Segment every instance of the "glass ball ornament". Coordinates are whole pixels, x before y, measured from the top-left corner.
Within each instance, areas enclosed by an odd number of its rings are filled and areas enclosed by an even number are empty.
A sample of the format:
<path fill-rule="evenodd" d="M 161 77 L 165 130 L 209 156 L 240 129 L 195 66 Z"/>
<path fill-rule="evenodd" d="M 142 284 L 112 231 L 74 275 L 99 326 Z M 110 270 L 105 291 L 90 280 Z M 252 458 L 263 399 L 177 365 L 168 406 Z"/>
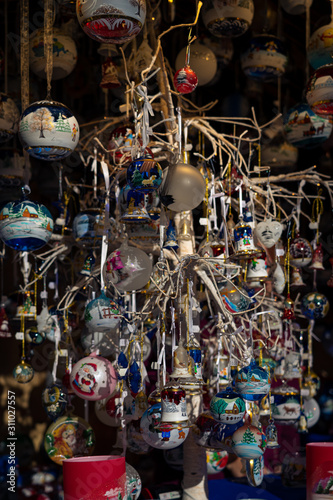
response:
<path fill-rule="evenodd" d="M 254 487 L 258 487 L 262 483 L 264 476 L 264 458 L 265 457 L 261 456 L 258 458 L 254 459 L 246 460 L 245 469 L 246 467 L 246 476 L 249 484 Z"/>
<path fill-rule="evenodd" d="M 120 314 L 118 307 L 115 302 L 106 296 L 103 291 L 99 296 L 88 303 L 85 309 L 84 321 L 89 331 L 92 332 L 98 331 L 102 332 L 106 332 L 111 329 L 115 329 L 119 324 L 121 319 Z"/>
<path fill-rule="evenodd" d="M 170 449 L 175 448 L 182 444 L 186 438 L 189 432 L 189 427 L 178 427 L 177 424 L 170 426 L 169 430 L 165 432 L 160 430 L 157 428 L 161 421 L 162 408 L 161 407 L 161 402 L 158 402 L 147 409 L 142 416 L 140 422 L 140 431 L 145 442 L 155 449 Z"/>
<path fill-rule="evenodd" d="M 307 427 L 310 428 L 314 426 L 319 421 L 320 415 L 320 407 L 318 403 L 314 398 L 309 398 L 311 399 L 305 399 L 303 403 L 304 408 L 304 412 L 307 420 Z"/>
<path fill-rule="evenodd" d="M 200 171 L 191 165 L 179 162 L 175 165 L 169 167 L 164 171 L 163 178 L 159 193 L 162 204 L 170 210 L 177 212 L 192 210 L 198 206 L 203 201 L 206 190 L 206 185 L 205 180 Z"/>
<path fill-rule="evenodd" d="M 198 82 L 198 86 L 203 86 L 210 83 L 214 78 L 216 74 L 218 66 L 217 63 L 217 59 L 213 51 L 208 47 L 197 40 L 190 45 L 190 62 L 191 68 L 197 76 Z M 176 72 L 184 67 L 184 62 L 186 59 L 186 55 L 187 47 L 183 47 L 176 58 L 175 65 Z"/>
<path fill-rule="evenodd" d="M 141 492 L 142 486 L 142 482 L 140 476 L 135 468 L 126 462 L 126 480 L 127 498 L 131 500 L 137 500 L 139 497 Z"/>
<path fill-rule="evenodd" d="M 306 86 L 305 95 L 307 102 L 311 108 L 317 115 L 325 117 L 331 120 L 331 116 L 333 113 L 333 64 L 328 64 L 317 68 L 310 77 Z"/>
<path fill-rule="evenodd" d="M 332 42 L 333 22 L 320 27 L 314 31 L 309 40 L 307 51 L 307 57 L 310 64 L 315 70 L 324 65 L 332 63 L 333 49 Z"/>
<path fill-rule="evenodd" d="M 106 287 L 112 283 L 119 291 L 130 291 L 139 290 L 145 286 L 149 281 L 152 270 L 152 262 L 145 252 L 135 247 L 133 247 L 123 244 L 119 249 L 114 251 L 108 256 L 104 265 L 103 271 Z"/>
<path fill-rule="evenodd" d="M 76 0 L 76 11 L 78 20 L 84 32 L 91 38 L 102 43 L 115 44 L 121 44 L 130 41 L 139 34 L 144 24 L 146 15 L 146 4 L 145 0 L 138 0 L 134 1 L 128 0 Z"/>
<path fill-rule="evenodd" d="M 257 79 L 266 81 L 271 80 L 283 75 L 285 73 L 287 62 L 287 55 L 283 43 L 275 36 L 267 34 L 262 34 L 251 39 L 249 48 L 241 55 L 241 65 L 242 69 L 247 76 Z"/>
<path fill-rule="evenodd" d="M 249 423 L 247 423 L 235 431 L 232 437 L 232 447 L 233 451 L 238 457 L 248 459 L 246 460 L 256 459 L 263 455 L 267 444 L 266 436 L 259 428 Z"/>
<path fill-rule="evenodd" d="M 241 0 L 226 0 L 222 2 L 218 0 L 213 0 L 209 2 L 205 2 L 202 9 L 202 18 L 206 27 L 214 36 L 221 37 L 237 37 L 243 35 L 249 28 L 252 22 L 254 14 L 254 5 L 252 0 L 245 2 Z"/>
<path fill-rule="evenodd" d="M 69 156 L 75 149 L 79 141 L 80 132 L 78 123 L 72 112 L 63 104 L 53 101 L 46 100 L 42 101 L 38 101 L 28 106 L 22 114 L 19 125 L 19 137 L 24 150 L 28 152 L 32 157 L 43 160 L 51 161 L 63 159 Z"/>
<path fill-rule="evenodd" d="M 43 407 L 49 418 L 54 420 L 63 415 L 67 407 L 68 399 L 68 395 L 65 389 L 60 385 L 56 384 L 52 384 L 44 389 L 42 393 L 42 401 Z"/>
<path fill-rule="evenodd" d="M 131 162 L 127 169 L 127 182 L 129 186 L 133 189 L 140 191 L 144 193 L 148 193 L 154 191 L 158 189 L 162 182 L 162 169 L 159 163 L 152 158 L 147 156 L 141 156 Z"/>
<path fill-rule="evenodd" d="M 246 410 L 245 403 L 242 397 L 231 389 L 230 386 L 224 390 L 214 395 L 210 403 L 210 411 L 214 419 L 220 422 L 227 424 L 235 424 L 239 422 L 243 419 Z"/>
<path fill-rule="evenodd" d="M 289 262 L 291 266 L 293 266 L 297 268 L 304 267 L 310 264 L 312 260 L 313 253 L 312 248 L 310 244 L 306 239 L 296 235 L 296 237 L 291 240 L 290 245 L 290 258 Z"/>
<path fill-rule="evenodd" d="M 312 0 L 281 0 L 281 5 L 284 10 L 289 14 L 294 15 L 298 15 L 303 14 L 306 10 L 306 6 L 310 7 L 312 4 Z"/>
<path fill-rule="evenodd" d="M 9 96 L 2 92 L 0 92 L 0 107 L 1 111 L 0 116 L 0 143 L 6 142 L 10 140 L 16 134 L 18 130 L 18 126 L 20 115 L 19 111 L 13 99 L 12 100 Z"/>
<path fill-rule="evenodd" d="M 81 398 L 92 401 L 96 401 L 107 397 L 113 393 L 116 387 L 117 380 L 117 376 L 112 364 L 108 359 L 91 354 L 91 355 L 81 359 L 73 366 L 70 376 L 70 384 L 75 394 Z"/>
<path fill-rule="evenodd" d="M 78 213 L 74 218 L 72 226 L 73 236 L 78 246 L 80 247 L 92 249 L 97 248 L 101 246 L 102 239 L 104 232 L 104 215 L 100 208 L 89 208 Z"/>
<path fill-rule="evenodd" d="M 32 328 L 28 328 L 25 332 L 25 340 L 29 343 L 36 345 L 40 345 L 45 339 L 46 337 L 45 332 L 39 332 L 37 328 L 38 327 L 30 327 Z"/>
<path fill-rule="evenodd" d="M 285 383 L 280 386 L 272 389 L 271 393 L 273 397 L 272 410 L 272 415 L 276 423 L 285 424 L 293 424 L 299 419 L 301 407 L 300 404 L 300 396 L 298 391 L 294 387 L 289 386 Z"/>
<path fill-rule="evenodd" d="M 329 137 L 332 131 L 332 125 L 328 119 L 318 116 L 307 103 L 299 103 L 291 108 L 283 117 L 284 134 L 288 142 L 298 148 L 314 148 L 325 142 Z"/>
<path fill-rule="evenodd" d="M 228 452 L 224 450 L 206 450 L 207 470 L 208 475 L 212 475 L 220 473 L 226 466 L 228 462 L 229 456 Z"/>
<path fill-rule="evenodd" d="M 22 359 L 20 363 L 14 367 L 13 372 L 13 376 L 16 381 L 20 383 L 27 383 L 31 381 L 34 376 L 34 370 L 32 366 L 23 359 Z"/>
<path fill-rule="evenodd" d="M 302 298 L 301 307 L 301 311 L 304 316 L 311 320 L 315 320 L 324 318 L 327 314 L 329 310 L 330 305 L 328 300 L 325 295 L 317 292 L 311 292 L 307 294 Z"/>
<path fill-rule="evenodd" d="M 53 44 L 52 48 L 53 58 L 53 63 L 52 80 L 58 80 L 66 77 L 72 72 L 77 62 L 77 51 L 75 42 L 69 35 L 60 29 L 53 27 Z M 30 36 L 29 61 L 31 71 L 41 78 L 46 78 L 46 58 L 44 52 L 44 29 L 36 29 Z"/>
<path fill-rule="evenodd" d="M 231 283 L 227 283 L 226 285 L 221 287 L 219 291 L 222 298 L 224 304 L 229 311 L 234 313 L 239 312 L 245 311 L 250 307 L 251 300 L 246 290 L 242 288 L 241 291 L 235 286 Z"/>
<path fill-rule="evenodd" d="M 19 251 L 34 251 L 44 246 L 51 238 L 54 225 L 52 217 L 49 211 L 44 205 L 24 199 L 7 203 L 2 209 L 0 213 L 0 239 L 9 247 Z"/>
<path fill-rule="evenodd" d="M 270 374 L 256 363 L 256 362 L 253 358 L 249 365 L 237 372 L 234 378 L 235 387 L 235 391 L 239 393 L 241 397 L 249 401 L 255 401 L 260 400 L 270 392 L 271 381 Z"/>
<path fill-rule="evenodd" d="M 177 71 L 176 72 L 173 79 L 174 86 L 176 90 L 182 94 L 187 94 L 193 92 L 196 88 L 198 84 L 198 79 L 196 73 L 192 70 L 188 64 Z"/>

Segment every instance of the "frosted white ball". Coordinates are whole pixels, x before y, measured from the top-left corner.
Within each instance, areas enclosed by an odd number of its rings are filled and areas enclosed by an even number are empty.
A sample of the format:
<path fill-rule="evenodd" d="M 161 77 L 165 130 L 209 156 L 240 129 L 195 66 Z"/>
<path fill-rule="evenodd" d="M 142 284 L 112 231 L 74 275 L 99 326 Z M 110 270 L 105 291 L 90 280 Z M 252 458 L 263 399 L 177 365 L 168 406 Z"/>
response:
<path fill-rule="evenodd" d="M 194 43 L 190 45 L 190 60 L 189 64 L 192 70 L 196 73 L 198 80 L 198 86 L 202 86 L 207 84 L 212 81 L 217 71 L 217 61 L 216 57 L 214 53 L 210 48 L 196 40 Z M 180 69 L 185 66 L 186 47 L 184 47 L 179 53 L 176 59 L 175 67 L 176 71 Z"/>

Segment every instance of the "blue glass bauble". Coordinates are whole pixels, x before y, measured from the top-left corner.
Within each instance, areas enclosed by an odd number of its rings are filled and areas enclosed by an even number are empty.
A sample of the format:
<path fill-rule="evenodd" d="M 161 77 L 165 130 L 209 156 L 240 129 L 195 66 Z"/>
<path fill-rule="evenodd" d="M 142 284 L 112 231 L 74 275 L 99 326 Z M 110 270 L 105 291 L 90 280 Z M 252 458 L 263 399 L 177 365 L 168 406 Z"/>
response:
<path fill-rule="evenodd" d="M 269 373 L 258 365 L 253 358 L 249 365 L 243 368 L 236 374 L 234 379 L 235 383 L 235 390 L 245 399 L 249 401 L 255 401 L 260 400 L 269 393 L 271 381 Z"/>
<path fill-rule="evenodd" d="M 146 193 L 157 190 L 162 182 L 162 169 L 159 163 L 153 159 L 149 157 L 144 156 L 136 159 L 131 163 L 127 169 L 127 182 L 129 186 L 133 189 Z"/>
<path fill-rule="evenodd" d="M 315 114 L 307 103 L 299 103 L 290 109 L 283 117 L 285 135 L 288 142 L 299 148 L 305 148 L 310 149 L 318 146 L 326 141 L 332 132 L 332 125 L 329 120 Z"/>
<path fill-rule="evenodd" d="M 214 395 L 210 403 L 210 411 L 214 419 L 220 422 L 227 424 L 236 424 L 242 420 L 246 410 L 245 403 L 241 396 L 228 387 L 224 390 Z"/>
<path fill-rule="evenodd" d="M 301 304 L 301 311 L 303 315 L 312 320 L 324 318 L 327 314 L 329 310 L 330 305 L 328 300 L 323 294 L 316 292 L 311 292 L 303 297 Z"/>

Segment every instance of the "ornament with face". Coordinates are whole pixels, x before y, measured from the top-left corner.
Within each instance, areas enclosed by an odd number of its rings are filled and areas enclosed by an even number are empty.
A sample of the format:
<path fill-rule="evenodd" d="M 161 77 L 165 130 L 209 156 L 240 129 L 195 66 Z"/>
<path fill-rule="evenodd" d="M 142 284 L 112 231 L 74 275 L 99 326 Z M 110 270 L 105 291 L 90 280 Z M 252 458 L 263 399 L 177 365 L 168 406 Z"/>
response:
<path fill-rule="evenodd" d="M 270 219 L 268 219 L 259 223 L 256 227 L 256 234 L 261 245 L 265 248 L 272 248 L 278 241 L 282 234 L 283 227 L 278 221 L 274 221 Z"/>
<path fill-rule="evenodd" d="M 97 368 L 96 364 L 92 363 L 84 363 L 79 369 L 76 374 L 73 384 L 75 385 L 77 391 L 81 394 L 89 394 L 94 395 L 94 389 L 96 385 L 95 374 Z"/>

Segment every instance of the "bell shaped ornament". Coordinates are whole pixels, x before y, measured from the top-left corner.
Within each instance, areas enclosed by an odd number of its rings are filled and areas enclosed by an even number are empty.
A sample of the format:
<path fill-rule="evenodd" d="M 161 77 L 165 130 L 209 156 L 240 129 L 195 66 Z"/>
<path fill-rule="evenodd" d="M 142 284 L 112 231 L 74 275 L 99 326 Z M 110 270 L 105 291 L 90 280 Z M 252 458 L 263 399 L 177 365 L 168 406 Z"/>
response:
<path fill-rule="evenodd" d="M 145 207 L 145 200 L 144 193 L 132 189 L 127 192 L 127 208 L 123 214 L 120 218 L 120 222 L 123 223 L 132 222 L 141 223 L 145 222 L 150 223 L 151 219 Z"/>
<path fill-rule="evenodd" d="M 301 269 L 294 267 L 291 272 L 291 280 L 290 287 L 302 287 L 307 285 L 303 282 L 303 281 Z"/>
<path fill-rule="evenodd" d="M 310 263 L 309 268 L 312 269 L 319 270 L 323 270 L 325 269 L 323 265 L 323 252 L 322 245 L 319 243 L 313 253 L 311 265 Z"/>
<path fill-rule="evenodd" d="M 234 228 L 233 233 L 234 234 L 235 252 L 231 257 L 231 259 L 250 259 L 254 256 L 259 254 L 262 252 L 254 245 L 253 234 L 253 230 L 251 224 L 244 221 L 242 216 L 240 214 L 239 221 Z"/>
<path fill-rule="evenodd" d="M 307 418 L 303 410 L 302 410 L 300 414 L 300 415 L 297 426 L 298 433 L 302 434 L 306 434 L 308 433 Z"/>
<path fill-rule="evenodd" d="M 281 447 L 280 446 L 278 442 L 278 435 L 277 428 L 275 424 L 273 419 L 270 419 L 267 426 L 265 431 L 267 440 L 267 448 L 273 449 Z"/>

